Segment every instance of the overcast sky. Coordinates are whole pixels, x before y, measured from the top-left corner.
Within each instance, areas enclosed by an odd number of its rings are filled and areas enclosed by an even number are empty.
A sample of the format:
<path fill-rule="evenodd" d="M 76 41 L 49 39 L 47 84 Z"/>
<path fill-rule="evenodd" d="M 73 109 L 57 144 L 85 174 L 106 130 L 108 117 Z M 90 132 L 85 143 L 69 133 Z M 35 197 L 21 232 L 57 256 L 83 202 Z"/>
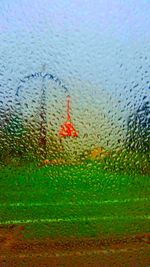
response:
<path fill-rule="evenodd" d="M 134 109 L 134 105 L 141 101 L 144 95 L 150 98 L 150 1 L 146 0 L 73 0 L 0 0 L 0 82 L 0 100 L 7 101 L 14 94 L 20 79 L 27 75 L 41 70 L 45 65 L 45 70 L 50 73 L 56 75 L 69 86 L 71 94 L 80 96 L 80 103 L 84 97 L 85 103 L 92 99 L 91 106 L 98 102 L 108 103 L 107 108 L 108 108 L 112 96 L 113 108 L 114 114 L 119 114 L 122 108 L 127 111 Z M 80 81 L 81 88 L 76 89 L 76 81 Z M 91 93 L 92 87 L 95 88 Z M 92 85 L 87 87 L 86 84 Z"/>

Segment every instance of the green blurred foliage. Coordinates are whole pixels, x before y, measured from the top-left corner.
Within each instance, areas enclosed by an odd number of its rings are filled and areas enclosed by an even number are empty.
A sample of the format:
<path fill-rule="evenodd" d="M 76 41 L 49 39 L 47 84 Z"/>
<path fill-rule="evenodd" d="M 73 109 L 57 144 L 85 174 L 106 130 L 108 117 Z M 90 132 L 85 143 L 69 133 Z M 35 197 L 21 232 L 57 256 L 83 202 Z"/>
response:
<path fill-rule="evenodd" d="M 58 137 L 52 133 L 45 136 L 46 143 L 43 145 L 41 142 L 41 135 L 40 130 L 36 123 L 30 122 L 24 123 L 20 118 L 16 116 L 12 116 L 10 120 L 1 127 L 0 132 L 0 161 L 5 164 L 30 162 L 33 161 L 39 162 L 47 157 L 49 160 L 56 159 L 62 157 L 63 153 L 63 146 Z"/>
<path fill-rule="evenodd" d="M 103 166 L 104 169 L 112 172 L 116 172 L 130 174 L 134 175 L 135 174 L 147 175 L 150 174 L 150 163 L 148 154 L 134 151 L 121 150 L 123 151 L 117 152 L 114 151 L 111 156 L 112 157 L 107 157 L 104 159 Z"/>
<path fill-rule="evenodd" d="M 0 129 L 0 162 L 6 165 L 11 164 L 23 164 L 26 162 L 36 162 L 36 164 L 48 160 L 46 164 L 75 164 L 84 163 L 89 164 L 98 163 L 99 168 L 111 172 L 116 172 L 132 174 L 137 173 L 143 175 L 150 174 L 150 157 L 149 153 L 150 147 L 150 107 L 148 102 L 146 102 L 133 114 L 128 118 L 126 139 L 124 145 L 117 149 L 110 150 L 102 147 L 94 148 L 90 150 L 86 150 L 81 153 L 79 158 L 75 160 L 65 149 L 61 140 L 53 131 L 48 132 L 47 127 L 36 123 L 34 119 L 31 121 L 23 121 L 23 119 L 13 114 L 4 124 Z"/>
<path fill-rule="evenodd" d="M 148 101 L 139 106 L 139 107 L 134 113 L 129 116 L 127 124 L 127 132 L 126 136 L 125 145 L 126 149 L 130 151 L 136 151 L 142 153 L 146 153 L 148 156 L 148 152 L 150 152 L 150 104 Z"/>

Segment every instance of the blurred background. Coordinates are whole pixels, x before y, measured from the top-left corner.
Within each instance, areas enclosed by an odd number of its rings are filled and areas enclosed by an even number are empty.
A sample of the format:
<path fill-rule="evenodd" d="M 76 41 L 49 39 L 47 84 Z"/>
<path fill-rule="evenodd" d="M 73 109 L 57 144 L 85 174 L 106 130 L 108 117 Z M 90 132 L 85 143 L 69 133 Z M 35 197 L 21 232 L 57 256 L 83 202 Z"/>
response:
<path fill-rule="evenodd" d="M 128 234 L 135 235 L 149 233 L 150 157 L 150 33 L 150 1 L 146 0 L 133 1 L 115 0 L 57 0 L 0 0 L 0 202 L 0 225 L 3 232 L 0 236 L 7 236 L 0 239 L 5 248 L 11 250 L 15 242 L 22 239 L 18 233 L 14 240 L 13 229 L 19 225 L 23 225 L 23 238 L 35 238 L 94 237 L 104 237 L 116 240 L 113 236 Z M 68 96 L 70 96 L 70 119 L 67 112 Z M 149 238 L 144 236 L 139 242 L 148 242 Z"/>

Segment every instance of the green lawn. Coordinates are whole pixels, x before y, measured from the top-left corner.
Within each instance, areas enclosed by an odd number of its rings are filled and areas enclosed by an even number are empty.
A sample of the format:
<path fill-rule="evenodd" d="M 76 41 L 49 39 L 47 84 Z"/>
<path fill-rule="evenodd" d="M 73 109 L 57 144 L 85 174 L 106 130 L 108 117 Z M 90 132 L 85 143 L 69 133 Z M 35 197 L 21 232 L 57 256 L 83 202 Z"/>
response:
<path fill-rule="evenodd" d="M 56 166 L 38 167 L 31 164 L 23 167 L 19 167 L 7 166 L 0 169 L 0 224 L 6 225 L 13 224 L 21 224 L 25 225 L 25 232 L 26 236 L 35 236 L 39 237 L 48 236 L 54 237 L 59 236 L 97 236 L 103 234 L 118 234 L 127 233 L 148 232 L 150 229 L 150 180 L 148 176 L 143 176 L 135 175 L 133 176 L 116 173 L 112 173 L 102 170 L 99 165 L 95 163 L 72 166 Z"/>

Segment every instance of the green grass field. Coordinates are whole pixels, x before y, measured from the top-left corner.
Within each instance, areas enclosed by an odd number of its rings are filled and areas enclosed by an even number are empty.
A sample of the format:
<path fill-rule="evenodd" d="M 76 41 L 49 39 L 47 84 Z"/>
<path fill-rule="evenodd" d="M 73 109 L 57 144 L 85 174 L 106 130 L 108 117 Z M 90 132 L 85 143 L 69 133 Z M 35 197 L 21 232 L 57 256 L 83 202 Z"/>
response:
<path fill-rule="evenodd" d="M 150 180 L 148 176 L 144 176 L 114 173 L 109 172 L 101 169 L 97 163 L 88 163 L 90 164 L 72 165 L 65 165 L 41 167 L 41 168 L 31 164 L 20 167 L 9 166 L 0 168 L 0 225 L 22 224 L 25 225 L 25 236 L 43 237 L 78 236 L 93 236 L 130 233 L 146 232 L 150 231 Z"/>

